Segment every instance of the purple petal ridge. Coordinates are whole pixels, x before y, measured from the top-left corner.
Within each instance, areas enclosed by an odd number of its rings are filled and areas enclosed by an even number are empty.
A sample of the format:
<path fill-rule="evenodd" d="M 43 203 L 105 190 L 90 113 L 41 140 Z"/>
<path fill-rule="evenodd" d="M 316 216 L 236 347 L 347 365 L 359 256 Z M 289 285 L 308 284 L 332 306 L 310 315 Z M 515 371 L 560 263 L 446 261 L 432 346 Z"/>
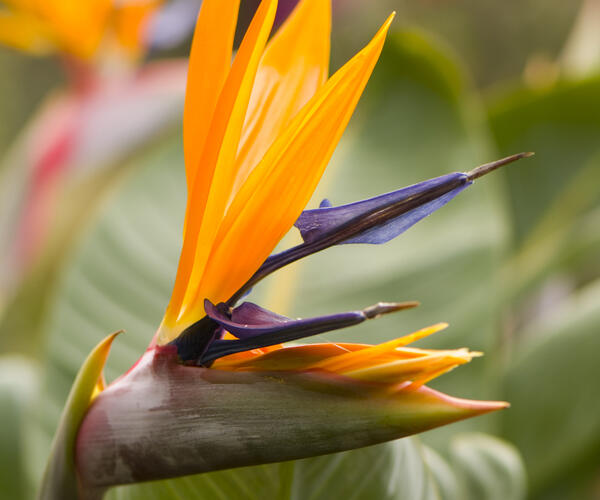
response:
<path fill-rule="evenodd" d="M 260 307 L 256 304 L 249 302 L 244 302 L 233 310 L 231 314 L 231 320 L 233 323 L 251 326 L 266 325 L 271 324 L 275 325 L 289 323 L 291 319 Z"/>
<path fill-rule="evenodd" d="M 295 223 L 306 243 L 312 242 L 344 225 L 355 219 L 396 204 L 404 202 L 424 192 L 435 190 L 454 181 L 465 181 L 452 190 L 436 198 L 398 216 L 342 241 L 336 244 L 364 243 L 369 244 L 383 244 L 398 236 L 409 228 L 447 203 L 470 184 L 465 173 L 454 173 L 432 179 L 395 191 L 365 200 L 337 207 L 332 207 L 322 202 L 320 208 L 303 212 Z"/>
<path fill-rule="evenodd" d="M 246 302 L 232 311 L 231 318 L 224 312 L 225 308 L 220 305 L 216 306 L 209 301 L 205 301 L 205 310 L 208 316 L 240 340 L 244 340 L 266 335 L 273 336 L 273 344 L 293 340 L 320 333 L 353 325 L 368 319 L 363 311 L 355 311 L 304 319 L 293 319 L 282 316 L 262 308 L 255 304 Z"/>
<path fill-rule="evenodd" d="M 337 207 L 330 207 L 328 200 L 324 200 L 318 209 L 304 211 L 294 225 L 300 230 L 304 242 L 279 253 L 271 255 L 248 281 L 226 302 L 232 306 L 246 294 L 248 289 L 273 272 L 286 265 L 335 245 L 353 243 L 364 243 L 379 244 L 391 240 L 425 217 L 444 205 L 465 188 L 473 183 L 468 174 L 456 172 L 432 179 L 389 193 L 365 200 Z"/>
<path fill-rule="evenodd" d="M 262 308 L 255 304 L 246 302 L 233 310 L 223 303 L 215 305 L 206 299 L 205 308 L 208 317 L 237 338 L 233 340 L 214 340 L 203 355 L 201 359 L 201 364 L 206 364 L 220 357 L 230 354 L 287 342 L 354 325 L 385 314 L 417 306 L 415 302 L 401 303 L 380 303 L 362 310 L 341 313 L 305 319 L 293 319 L 282 316 Z"/>

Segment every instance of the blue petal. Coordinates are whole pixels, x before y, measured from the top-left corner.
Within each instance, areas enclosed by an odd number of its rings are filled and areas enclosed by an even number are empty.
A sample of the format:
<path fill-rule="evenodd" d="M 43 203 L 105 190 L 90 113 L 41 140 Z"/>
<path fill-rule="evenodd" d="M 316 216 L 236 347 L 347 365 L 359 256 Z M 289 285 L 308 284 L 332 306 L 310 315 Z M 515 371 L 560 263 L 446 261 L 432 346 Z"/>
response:
<path fill-rule="evenodd" d="M 384 243 L 397 236 L 425 217 L 444 205 L 473 182 L 469 174 L 456 172 L 432 179 L 386 194 L 373 198 L 338 207 L 330 207 L 329 200 L 324 200 L 319 209 L 304 211 L 294 225 L 300 230 L 304 243 L 270 256 L 257 271 L 228 301 L 228 305 L 233 305 L 245 295 L 248 289 L 273 272 L 282 267 L 314 253 L 335 245 L 353 243 L 366 243 L 377 244 Z"/>
<path fill-rule="evenodd" d="M 222 356 L 300 339 L 326 332 L 351 326 L 381 315 L 416 306 L 415 302 L 403 303 L 381 303 L 359 311 L 354 311 L 305 319 L 293 319 L 282 316 L 262 308 L 255 304 L 246 302 L 231 311 L 225 304 L 214 305 L 206 299 L 205 304 L 205 310 L 209 318 L 214 321 L 237 338 L 237 340 L 214 340 L 201 358 L 202 365 Z"/>
<path fill-rule="evenodd" d="M 353 221 L 386 208 L 408 202 L 424 193 L 432 192 L 449 185 L 457 185 L 453 189 L 431 200 L 413 208 L 393 218 L 379 220 L 378 224 L 335 244 L 343 244 L 358 243 L 379 244 L 386 243 L 406 230 L 447 203 L 460 192 L 472 183 L 464 173 L 453 173 L 423 182 L 389 193 L 365 200 L 337 207 L 330 207 L 321 202 L 321 208 L 304 211 L 295 223 L 306 243 L 311 243 L 345 225 Z"/>

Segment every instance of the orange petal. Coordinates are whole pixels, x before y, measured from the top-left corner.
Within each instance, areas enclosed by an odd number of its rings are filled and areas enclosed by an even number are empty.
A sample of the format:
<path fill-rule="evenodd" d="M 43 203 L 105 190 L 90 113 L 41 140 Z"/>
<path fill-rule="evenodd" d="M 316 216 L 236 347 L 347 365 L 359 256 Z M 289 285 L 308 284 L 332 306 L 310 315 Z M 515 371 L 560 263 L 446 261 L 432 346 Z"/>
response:
<path fill-rule="evenodd" d="M 376 345 L 370 347 L 357 353 L 351 353 L 326 360 L 314 367 L 334 372 L 341 372 L 351 368 L 370 367 L 376 359 L 380 359 L 384 355 L 419 339 L 434 334 L 448 327 L 448 323 L 438 323 L 397 339 Z"/>
<path fill-rule="evenodd" d="M 184 110 L 183 127 L 184 152 L 188 193 L 193 185 L 197 171 L 203 178 L 202 182 L 207 182 L 213 174 L 206 168 L 201 169 L 199 162 L 217 102 L 231 65 L 233 43 L 239 7 L 239 0 L 205 0 L 202 4 L 198 17 L 190 53 Z"/>
<path fill-rule="evenodd" d="M 236 177 L 233 189 L 234 194 L 247 178 L 250 172 L 258 163 L 279 134 L 322 85 L 327 80 L 330 48 L 331 14 L 331 0 L 302 0 L 269 43 L 261 60 L 249 104 L 236 161 Z"/>
<path fill-rule="evenodd" d="M 159 343 L 167 342 L 176 336 L 178 331 L 172 327 L 176 320 L 180 330 L 198 318 L 205 296 L 198 296 L 198 286 L 232 188 L 235 176 L 235 157 L 255 75 L 274 20 L 277 4 L 277 0 L 263 0 L 256 13 L 240 46 L 215 108 L 213 118 L 199 162 L 200 169 L 194 178 L 193 185 L 189 191 L 186 215 L 184 240 L 173 294 L 163 324 L 168 328 L 161 328 Z M 188 88 L 188 93 L 196 90 Z"/>
<path fill-rule="evenodd" d="M 117 39 L 121 47 L 133 57 L 138 57 L 143 47 L 143 41 L 142 37 L 145 24 L 151 16 L 161 4 L 163 0 L 145 0 L 132 3 L 117 4 L 113 14 L 114 26 Z"/>
<path fill-rule="evenodd" d="M 335 372 L 357 379 L 389 384 L 407 381 L 420 381 L 421 383 L 445 372 L 461 364 L 471 361 L 471 354 L 466 350 L 456 350 L 454 351 L 443 351 L 418 358 L 410 359 L 401 359 L 384 363 L 373 361 L 371 366 L 362 366 L 358 368 L 352 368 Z"/>
<path fill-rule="evenodd" d="M 341 355 L 349 352 L 368 348 L 368 345 L 360 344 L 333 343 L 325 344 L 312 344 L 284 347 L 280 345 L 275 349 L 271 349 L 270 352 L 256 352 L 251 356 L 234 358 L 237 354 L 224 357 L 215 361 L 213 367 L 219 369 L 249 371 L 283 371 L 311 369 L 315 364 L 325 359 Z"/>
<path fill-rule="evenodd" d="M 228 299 L 256 271 L 297 218 L 308 202 L 348 122 L 381 51 L 393 14 L 385 23 L 370 43 L 334 75 L 317 93 L 279 136 L 236 195 L 221 226 L 201 283 L 198 295 L 216 302 Z"/>
<path fill-rule="evenodd" d="M 51 31 L 42 23 L 34 17 L 24 13 L 7 10 L 2 10 L 0 13 L 0 43 L 16 49 L 34 54 L 44 54 L 50 52 L 56 42 Z"/>
<path fill-rule="evenodd" d="M 91 57 L 95 52 L 102 38 L 108 22 L 112 7 L 112 0 L 64 0 L 60 1 L 52 1 L 36 2 L 42 16 L 52 27 L 61 41 L 64 49 L 77 56 L 85 59 Z"/>

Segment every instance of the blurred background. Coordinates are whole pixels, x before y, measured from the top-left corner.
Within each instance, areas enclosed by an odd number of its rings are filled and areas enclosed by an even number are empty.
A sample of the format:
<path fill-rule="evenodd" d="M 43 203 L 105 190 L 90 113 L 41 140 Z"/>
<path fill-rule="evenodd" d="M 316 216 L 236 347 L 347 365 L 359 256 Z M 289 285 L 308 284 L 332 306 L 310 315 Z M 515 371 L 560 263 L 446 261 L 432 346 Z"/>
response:
<path fill-rule="evenodd" d="M 258 286 L 251 299 L 282 314 L 305 317 L 360 308 L 379 301 L 420 300 L 421 307 L 314 340 L 381 342 L 440 321 L 449 321 L 450 329 L 419 343 L 432 348 L 468 347 L 486 354 L 431 384 L 454 396 L 509 400 L 511 408 L 496 415 L 463 422 L 390 445 L 340 455 L 333 468 L 325 457 L 297 465 L 329 471 L 319 484 L 349 484 L 359 470 L 360 483 L 352 486 L 353 498 L 468 499 L 600 499 L 600 0 L 529 0 L 501 2 L 490 0 L 334 0 L 331 67 L 333 72 L 366 43 L 392 9 L 398 12 L 378 66 L 310 206 L 327 197 L 335 204 L 351 202 L 454 171 L 467 171 L 478 165 L 520 151 L 535 151 L 536 155 L 485 178 L 405 234 L 384 246 L 343 245 L 296 264 Z M 90 348 L 109 332 L 125 329 L 109 358 L 106 378 L 113 379 L 137 359 L 152 336 L 167 303 L 178 258 L 185 189 L 180 126 L 189 42 L 200 0 L 174 0 L 170 2 L 143 2 L 144 9 L 113 13 L 112 40 L 83 55 L 67 43 L 29 38 L 30 24 L 6 24 L 1 16 L 19 2 L 0 4 L 0 176 L 0 499 L 30 498 L 41 473 L 56 423 L 75 373 Z M 270 498 L 265 485 L 278 484 L 276 465 L 207 475 L 185 486 L 198 498 Z M 150 491 L 133 487 L 114 490 L 114 498 L 149 498 Z M 155 498 L 165 498 L 182 484 L 174 481 L 152 486 Z M 240 36 L 258 2 L 242 0 Z M 292 498 L 335 498 L 342 490 L 324 489 Z M 234 477 L 254 480 L 252 491 L 231 490 Z M 279 23 L 296 2 L 280 0 Z M 292 232 L 282 244 L 298 241 Z M 205 494 L 208 481 L 217 489 Z"/>

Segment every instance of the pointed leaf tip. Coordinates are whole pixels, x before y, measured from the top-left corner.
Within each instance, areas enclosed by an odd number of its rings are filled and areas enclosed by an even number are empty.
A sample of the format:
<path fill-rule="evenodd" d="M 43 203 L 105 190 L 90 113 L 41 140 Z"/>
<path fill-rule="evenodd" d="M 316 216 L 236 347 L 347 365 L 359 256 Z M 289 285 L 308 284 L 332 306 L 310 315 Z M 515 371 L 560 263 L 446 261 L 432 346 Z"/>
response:
<path fill-rule="evenodd" d="M 76 437 L 81 423 L 88 409 L 93 398 L 99 394 L 98 388 L 102 386 L 103 376 L 103 369 L 113 341 L 123 330 L 111 334 L 96 345 L 83 363 L 77 375 L 70 392 L 58 425 L 44 474 L 39 495 L 39 500 L 62 498 L 79 498 L 79 487 L 74 454 Z"/>

